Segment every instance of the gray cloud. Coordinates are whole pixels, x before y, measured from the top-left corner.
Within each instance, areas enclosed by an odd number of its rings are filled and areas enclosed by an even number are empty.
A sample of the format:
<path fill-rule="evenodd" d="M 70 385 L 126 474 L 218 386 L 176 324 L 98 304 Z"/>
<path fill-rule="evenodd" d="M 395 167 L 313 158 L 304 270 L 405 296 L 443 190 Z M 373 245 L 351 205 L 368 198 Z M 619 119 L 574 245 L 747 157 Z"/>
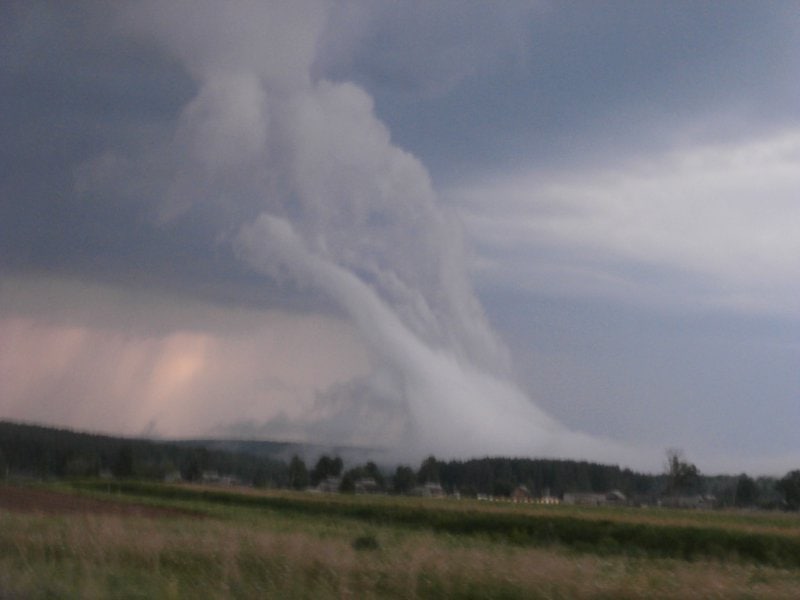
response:
<path fill-rule="evenodd" d="M 507 381 L 507 354 L 488 326 L 468 283 L 460 230 L 438 205 L 426 171 L 414 157 L 392 145 L 387 129 L 374 117 L 372 99 L 357 85 L 307 78 L 314 36 L 270 39 L 270 47 L 283 61 L 252 64 L 252 54 L 261 50 L 246 27 L 234 41 L 225 29 L 219 44 L 212 34 L 210 54 L 196 48 L 197 40 L 217 31 L 217 12 L 194 11 L 187 24 L 157 10 L 144 16 L 167 28 L 152 27 L 171 51 L 186 61 L 199 81 L 199 94 L 182 110 L 177 132 L 169 147 L 179 160 L 164 185 L 168 220 L 179 219 L 196 204 L 215 206 L 223 199 L 241 197 L 246 210 L 263 211 L 253 225 L 244 226 L 237 242 L 242 257 L 273 281 L 293 281 L 299 286 L 319 290 L 350 317 L 373 354 L 376 368 L 391 372 L 412 423 L 404 439 L 443 453 L 463 453 L 476 444 L 487 451 L 580 452 L 579 448 L 622 458 L 622 448 L 568 432 L 553 422 Z M 283 23 L 285 15 L 268 11 L 259 17 Z"/>
<path fill-rule="evenodd" d="M 518 375 L 548 411 L 572 427 L 639 441 L 651 407 L 643 388 L 662 386 L 675 394 L 675 411 L 692 403 L 695 372 L 674 360 L 694 343 L 709 349 L 696 359 L 739 365 L 703 336 L 719 335 L 732 321 L 688 337 L 685 346 L 655 341 L 669 326 L 626 338 L 630 344 L 664 344 L 648 366 L 636 362 L 635 350 L 616 363 L 574 347 L 553 355 L 525 327 L 504 311 L 523 311 L 526 301 L 545 310 L 552 298 L 665 314 L 752 320 L 777 319 L 791 332 L 797 251 L 793 233 L 796 168 L 798 19 L 793 3 L 702 5 L 668 2 L 635 6 L 617 2 L 531 3 L 286 4 L 128 3 L 106 7 L 93 3 L 10 2 L 0 7 L 0 88 L 14 92 L 0 95 L 0 272 L 5 292 L 23 281 L 39 309 L 24 307 L 26 300 L 5 301 L 1 317 L 34 319 L 32 339 L 62 339 L 64 323 L 76 325 L 68 303 L 95 304 L 98 310 L 82 313 L 77 326 L 109 352 L 129 357 L 144 335 L 179 334 L 180 326 L 221 342 L 234 326 L 225 317 L 183 314 L 179 299 L 192 297 L 234 311 L 253 309 L 358 320 L 364 294 L 340 296 L 272 249 L 245 262 L 232 249 L 244 223 L 258 223 L 262 212 L 287 222 L 307 255 L 357 278 L 405 332 L 403 345 L 387 333 L 367 342 L 377 374 L 302 392 L 319 403 L 309 412 L 287 410 L 283 425 L 319 435 L 358 420 L 362 438 L 380 421 L 372 409 L 408 425 L 424 419 L 386 389 L 446 398 L 438 404 L 445 421 L 458 411 L 450 396 L 499 395 L 506 406 L 524 406 L 524 395 L 495 376 L 509 371 L 509 359 L 472 291 L 470 264 L 490 316 L 512 342 Z M 661 435 L 697 440 L 710 430 L 714 411 L 731 405 L 741 415 L 755 386 L 721 384 L 733 371 L 720 370 L 698 384 L 709 404 L 689 430 L 672 413 L 664 391 L 658 415 L 670 427 Z M 797 392 L 784 365 L 795 350 L 783 343 L 774 353 L 748 345 L 745 354 L 764 367 L 763 378 L 783 382 L 764 401 L 778 413 Z M 661 361 L 682 376 L 680 385 L 642 375 L 624 383 L 627 368 L 656 370 Z M 456 433 L 493 417 L 484 397 L 457 419 Z M 94 330 L 128 318 L 131 326 L 114 339 Z M 81 374 L 106 356 L 75 350 Z M 133 319 L 121 299 L 134 291 L 144 298 Z M 248 370 L 237 390 L 248 398 L 248 384 L 269 386 Z M 527 378 L 519 357 L 540 357 L 551 369 L 533 365 Z M 405 355 L 427 356 L 446 376 L 436 381 L 429 366 Z M 360 336 L 367 340 L 383 317 L 361 322 Z M 79 280 L 80 300 L 53 281 Z M 378 360 L 380 346 L 414 349 Z M 775 440 L 775 451 L 790 453 L 793 445 Z M 617 344 L 612 326 L 597 336 Z M 167 302 L 175 312 L 140 308 Z M 548 422 L 528 407 L 524 419 Z M 509 304 L 497 299 L 505 293 L 522 295 Z M 164 339 L 147 347 L 168 354 Z M 47 312 L 55 333 L 40 328 Z M 579 449 L 595 442 L 568 437 Z M 431 425 L 421 439 L 439 436 Z"/>
<path fill-rule="evenodd" d="M 610 441 L 572 432 L 557 423 L 539 409 L 507 379 L 494 375 L 481 364 L 459 359 L 458 348 L 431 346 L 402 320 L 392 305 L 383 301 L 374 290 L 351 272 L 327 258 L 311 251 L 287 221 L 264 215 L 253 224 L 243 229 L 240 245 L 245 260 L 269 273 L 277 264 L 285 266 L 291 274 L 325 291 L 348 313 L 377 362 L 393 374 L 394 395 L 398 389 L 411 420 L 410 434 L 403 437 L 401 447 L 411 447 L 445 456 L 469 454 L 479 448 L 488 453 L 507 454 L 529 453 L 553 456 L 579 456 L 589 454 L 606 460 L 623 461 L 640 460 L 631 451 Z"/>
<path fill-rule="evenodd" d="M 464 208 L 465 222 L 486 257 L 501 257 L 493 263 L 487 259 L 481 268 L 481 277 L 510 281 L 522 272 L 531 290 L 626 299 L 656 305 L 689 307 L 799 316 L 793 299 L 798 291 L 794 275 L 800 268 L 800 247 L 792 230 L 799 217 L 795 201 L 800 185 L 798 166 L 800 144 L 797 129 L 776 136 L 742 143 L 692 147 L 659 157 L 626 162 L 606 170 L 566 172 L 547 178 L 538 173 L 510 176 L 451 193 Z M 539 260 L 522 264 L 535 254 Z M 485 198 L 495 198 L 491 207 Z"/>
<path fill-rule="evenodd" d="M 333 79 L 353 80 L 375 92 L 385 91 L 410 98 L 432 98 L 441 97 L 452 91 L 466 80 L 481 75 L 505 63 L 521 67 L 528 59 L 529 50 L 528 23 L 542 11 L 532 2 L 508 2 L 501 8 L 481 2 L 451 0 L 437 3 L 419 2 L 383 3 L 343 2 L 334 10 L 319 42 L 320 51 L 314 64 L 316 72 Z"/>
<path fill-rule="evenodd" d="M 798 323 L 772 317 L 752 317 L 699 310 L 692 312 L 655 310 L 649 305 L 631 305 L 582 297 L 548 296 L 495 286 L 481 292 L 491 320 L 512 348 L 517 376 L 544 409 L 570 427 L 592 422 L 596 431 L 605 431 L 610 437 L 665 448 L 671 444 L 685 448 L 706 472 L 755 472 L 783 474 L 796 459 L 796 437 L 792 430 L 800 409 L 797 400 L 798 385 L 795 366 L 800 356 Z"/>
<path fill-rule="evenodd" d="M 210 178 L 203 160 L 239 161 L 249 142 L 239 138 L 213 139 L 214 131 L 232 116 L 219 112 L 189 139 L 192 119 L 246 97 L 245 70 L 274 80 L 273 85 L 299 85 L 287 79 L 313 76 L 356 81 L 376 98 L 376 113 L 387 123 L 394 141 L 423 158 L 438 180 L 464 180 L 526 164 L 539 173 L 548 166 L 617 159 L 654 147 L 675 146 L 690 137 L 738 137 L 796 122 L 797 99 L 791 72 L 797 44 L 796 18 L 789 4 L 728 3 L 724 9 L 660 2 L 631 9 L 616 3 L 576 3 L 560 7 L 523 3 L 488 9 L 483 3 L 387 6 L 344 3 L 332 11 L 299 2 L 268 19 L 270 8 L 247 2 L 228 12 L 196 4 L 185 18 L 179 3 L 168 9 L 153 3 L 128 4 L 123 10 L 102 9 L 90 3 L 70 5 L 34 2 L 6 4 L 0 70 L 3 87 L 16 92 L 3 95 L 0 131 L 8 142 L 0 152 L 8 168 L 0 183 L 5 200 L 0 207 L 3 263 L 110 276 L 132 267 L 126 257 L 135 254 L 141 270 L 175 284 L 182 276 L 192 290 L 214 287 L 214 278 L 240 269 L 224 245 L 207 244 L 258 212 L 256 201 L 265 181 L 229 169 Z M 194 198 L 193 211 L 183 220 L 158 229 L 152 221 L 185 210 L 188 197 Z M 210 262 L 220 267 L 208 278 L 193 264 Z M 268 125 L 239 122 L 246 132 L 254 135 Z M 239 82 L 232 86 L 218 79 L 223 71 Z M 405 71 L 417 78 L 419 83 L 403 84 Z M 245 287 L 254 285 L 243 274 L 236 280 Z M 236 41 L 227 40 L 224 31 L 237 31 Z M 435 95 L 427 89 L 448 81 Z M 232 197 L 229 189 L 234 178 L 238 192 Z M 450 59 L 427 60 L 438 53 Z M 286 48 L 283 55 L 267 46 Z"/>
<path fill-rule="evenodd" d="M 501 24 L 503 17 L 486 20 L 492 48 L 520 48 L 514 58 L 474 64 L 474 76 L 461 77 L 448 93 L 437 96 L 402 96 L 355 60 L 349 77 L 363 83 L 376 99 L 378 114 L 389 124 L 399 144 L 410 149 L 435 171 L 438 180 L 445 182 L 501 169 L 532 164 L 540 168 L 599 163 L 619 157 L 672 148 L 695 136 L 709 140 L 737 139 L 797 121 L 798 92 L 793 75 L 800 44 L 796 11 L 791 2 L 764 4 L 733 2 L 714 6 L 683 2 L 651 2 L 633 7 L 624 2 L 574 2 L 558 5 L 547 3 L 529 5 L 526 14 L 516 14 L 514 6 L 507 12 L 515 18 L 514 25 Z M 406 45 L 414 47 L 421 35 L 413 27 L 399 30 Z M 379 55 L 380 41 L 358 47 L 365 57 Z"/>
<path fill-rule="evenodd" d="M 87 245 L 85 221 L 59 222 L 61 250 L 67 249 L 67 262 L 106 277 L 98 256 L 129 269 L 144 256 L 145 271 L 168 249 L 180 254 L 155 269 L 165 279 L 174 273 L 188 291 L 196 280 L 214 280 L 215 272 L 242 273 L 228 251 L 234 238 L 240 254 L 278 289 L 322 295 L 356 324 L 380 376 L 367 379 L 371 402 L 337 409 L 341 396 L 333 388 L 321 396 L 333 404 L 332 412 L 316 422 L 331 435 L 343 435 L 341 419 L 358 418 L 360 430 L 379 430 L 396 420 L 398 410 L 411 416 L 408 426 L 401 427 L 402 442 L 416 441 L 419 452 L 465 453 L 476 444 L 484 451 L 581 452 L 564 440 L 611 452 L 612 444 L 569 433 L 540 411 L 508 381 L 508 355 L 488 325 L 468 279 L 461 231 L 452 215 L 440 208 L 427 171 L 413 156 L 391 144 L 389 131 L 374 115 L 372 98 L 357 85 L 310 77 L 319 37 L 328 17 L 327 8 L 313 2 L 276 7 L 253 2 L 233 5 L 138 3 L 102 18 L 132 45 L 155 44 L 183 66 L 194 82 L 194 91 L 158 132 L 126 146 L 97 148 L 63 165 L 73 178 L 66 217 L 85 207 L 104 225 L 91 227 Z M 183 382 L 183 365 L 205 364 L 205 352 L 165 367 L 165 382 L 150 402 L 166 402 L 176 376 Z M 435 77 L 452 70 L 458 80 L 465 63 L 444 64 Z M 149 237 L 156 242 L 145 252 L 136 246 Z M 375 384 L 389 375 L 394 390 Z M 33 256 L 49 267 L 46 247 L 42 256 Z M 123 256 L 126 249 L 134 251 L 134 262 Z M 314 423 L 314 415 L 296 422 Z M 86 254 L 84 265 L 74 255 Z M 126 353 L 121 342 L 115 354 Z"/>

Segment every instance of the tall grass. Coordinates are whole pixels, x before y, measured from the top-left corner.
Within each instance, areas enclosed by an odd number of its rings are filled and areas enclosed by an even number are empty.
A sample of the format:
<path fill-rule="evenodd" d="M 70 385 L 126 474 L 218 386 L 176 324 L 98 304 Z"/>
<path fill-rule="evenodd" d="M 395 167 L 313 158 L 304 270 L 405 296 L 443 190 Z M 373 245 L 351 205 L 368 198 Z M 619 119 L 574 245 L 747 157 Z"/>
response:
<path fill-rule="evenodd" d="M 41 598 L 592 598 L 664 598 L 795 597 L 800 581 L 799 571 L 704 561 L 692 563 L 677 560 L 576 554 L 559 548 L 548 549 L 523 547 L 466 537 L 372 526 L 367 530 L 343 521 L 301 531 L 275 531 L 270 516 L 250 521 L 232 519 L 170 520 L 112 516 L 49 517 L 0 513 L 0 597 Z M 374 537 L 378 548 L 355 549 L 353 539 L 368 535 Z"/>
<path fill-rule="evenodd" d="M 703 558 L 733 559 L 790 568 L 800 567 L 800 536 L 784 535 L 780 532 L 697 524 L 676 524 L 658 521 L 626 520 L 608 517 L 601 511 L 594 518 L 556 511 L 534 512 L 491 510 L 476 507 L 455 509 L 435 502 L 411 503 L 329 496 L 270 494 L 245 494 L 219 489 L 206 489 L 133 482 L 116 484 L 119 492 L 163 499 L 197 501 L 207 504 L 269 510 L 287 514 L 329 518 L 343 518 L 374 525 L 387 524 L 452 535 L 469 536 L 519 545 L 561 545 L 575 550 L 600 554 L 625 554 L 691 560 Z M 97 489 L 97 484 L 83 484 L 83 489 Z"/>

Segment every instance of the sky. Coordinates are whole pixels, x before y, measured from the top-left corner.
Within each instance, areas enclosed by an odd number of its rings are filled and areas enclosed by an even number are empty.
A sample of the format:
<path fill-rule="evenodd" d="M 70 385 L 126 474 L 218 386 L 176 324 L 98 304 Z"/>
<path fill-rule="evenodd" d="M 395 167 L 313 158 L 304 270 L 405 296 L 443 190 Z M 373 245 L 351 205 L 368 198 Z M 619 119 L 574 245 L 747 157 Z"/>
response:
<path fill-rule="evenodd" d="M 157 437 L 244 437 L 382 448 L 402 460 L 503 455 L 594 460 L 658 473 L 668 448 L 679 448 L 704 473 L 782 474 L 800 463 L 800 132 L 800 12 L 794 2 L 364 2 L 11 2 L 0 8 L 0 418 L 117 434 Z"/>

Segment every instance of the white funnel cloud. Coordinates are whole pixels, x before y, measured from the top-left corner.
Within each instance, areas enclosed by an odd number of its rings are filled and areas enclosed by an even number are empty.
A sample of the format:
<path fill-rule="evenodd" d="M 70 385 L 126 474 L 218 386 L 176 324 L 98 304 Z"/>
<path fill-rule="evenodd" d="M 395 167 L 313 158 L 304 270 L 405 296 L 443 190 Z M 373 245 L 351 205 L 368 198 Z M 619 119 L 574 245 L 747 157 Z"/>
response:
<path fill-rule="evenodd" d="M 255 267 L 270 274 L 278 264 L 284 266 L 298 281 L 323 290 L 344 309 L 360 331 L 368 347 L 375 353 L 377 362 L 391 367 L 397 374 L 410 413 L 412 428 L 409 441 L 427 451 L 447 456 L 481 453 L 515 455 L 526 454 L 603 457 L 610 460 L 620 459 L 622 448 L 611 443 L 568 431 L 539 409 L 519 390 L 509 382 L 457 359 L 446 351 L 429 346 L 409 329 L 392 309 L 366 284 L 351 272 L 330 260 L 311 252 L 287 220 L 263 214 L 254 223 L 244 227 L 238 241 L 242 257 Z"/>
<path fill-rule="evenodd" d="M 491 330 L 468 279 L 464 246 L 458 220 L 439 205 L 427 171 L 415 157 L 395 146 L 386 127 L 376 118 L 371 97 L 357 85 L 312 78 L 317 41 L 324 30 L 328 7 L 312 3 L 145 3 L 127 15 L 138 35 L 155 36 L 197 80 L 199 93 L 183 110 L 171 147 L 175 174 L 164 186 L 171 219 L 194 203 L 217 203 L 246 222 L 233 237 L 238 254 L 251 266 L 274 281 L 288 280 L 326 295 L 355 324 L 369 350 L 376 375 L 360 400 L 406 419 L 396 444 L 442 455 L 504 453 L 620 459 L 626 454 L 614 444 L 570 432 L 541 411 L 509 380 L 510 362 L 506 349 Z"/>

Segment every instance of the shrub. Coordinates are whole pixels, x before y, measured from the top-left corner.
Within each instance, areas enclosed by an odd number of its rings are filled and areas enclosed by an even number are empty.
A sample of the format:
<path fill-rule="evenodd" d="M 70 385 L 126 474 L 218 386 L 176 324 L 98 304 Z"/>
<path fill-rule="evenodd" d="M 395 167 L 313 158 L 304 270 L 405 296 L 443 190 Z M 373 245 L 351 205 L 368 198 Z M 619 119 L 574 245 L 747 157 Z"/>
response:
<path fill-rule="evenodd" d="M 380 548 L 379 542 L 374 535 L 370 534 L 365 534 L 355 538 L 352 543 L 352 547 L 356 550 L 376 550 Z"/>

